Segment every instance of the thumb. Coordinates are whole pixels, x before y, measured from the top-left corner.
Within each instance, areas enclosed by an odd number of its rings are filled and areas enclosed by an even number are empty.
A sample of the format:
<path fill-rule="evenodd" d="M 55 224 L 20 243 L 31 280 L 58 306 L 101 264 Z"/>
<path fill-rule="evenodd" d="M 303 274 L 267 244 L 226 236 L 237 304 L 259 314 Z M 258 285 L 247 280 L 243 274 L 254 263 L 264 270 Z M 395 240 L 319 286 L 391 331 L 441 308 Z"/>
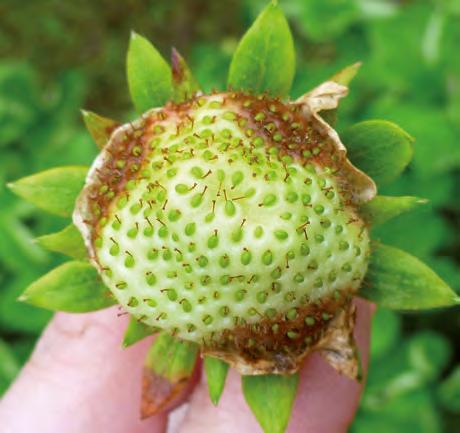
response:
<path fill-rule="evenodd" d="M 62 431 L 69 433 L 98 433 L 102 432 L 121 433 L 159 433 L 164 431 L 166 420 L 164 416 L 154 417 L 142 422 L 139 415 L 142 361 L 147 348 L 146 342 L 141 342 L 128 349 L 121 349 L 122 334 L 126 324 L 126 318 L 117 317 L 117 309 L 112 308 L 100 312 L 76 315 L 60 313 L 56 315 L 45 331 L 29 361 L 16 381 L 0 403 L 0 417 L 3 433 L 28 433 L 32 431 L 43 433 L 54 433 Z"/>

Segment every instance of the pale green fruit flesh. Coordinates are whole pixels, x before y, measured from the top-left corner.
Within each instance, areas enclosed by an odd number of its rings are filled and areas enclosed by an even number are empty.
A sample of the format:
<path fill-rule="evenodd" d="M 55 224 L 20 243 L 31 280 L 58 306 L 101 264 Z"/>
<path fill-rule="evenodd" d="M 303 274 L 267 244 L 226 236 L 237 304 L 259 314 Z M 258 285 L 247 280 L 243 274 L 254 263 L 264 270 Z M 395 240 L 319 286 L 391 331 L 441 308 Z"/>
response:
<path fill-rule="evenodd" d="M 132 147 L 131 158 L 112 158 L 111 165 L 125 171 L 127 164 L 136 165 L 129 176 L 124 172 L 125 185 L 114 192 L 101 180 L 92 182 L 98 187 L 99 198 L 94 200 L 94 184 L 87 185 L 93 195 L 85 205 L 98 219 L 91 232 L 92 250 L 104 282 L 122 306 L 131 314 L 149 325 L 163 329 L 179 337 L 205 345 L 218 336 L 235 328 L 281 317 L 285 320 L 295 319 L 309 305 L 355 293 L 366 271 L 370 246 L 367 230 L 347 195 L 345 182 L 322 156 L 329 149 L 319 141 L 313 125 L 307 124 L 305 143 L 294 144 L 302 150 L 299 157 L 290 153 L 296 114 L 284 108 L 288 106 L 277 101 L 260 111 L 246 112 L 245 96 L 230 98 L 224 93 L 202 98 L 177 110 L 155 111 L 146 114 L 144 121 L 134 125 L 140 145 Z M 114 148 L 132 130 L 127 126 L 117 131 L 106 149 Z M 92 173 L 107 165 L 107 155 L 96 163 Z"/>

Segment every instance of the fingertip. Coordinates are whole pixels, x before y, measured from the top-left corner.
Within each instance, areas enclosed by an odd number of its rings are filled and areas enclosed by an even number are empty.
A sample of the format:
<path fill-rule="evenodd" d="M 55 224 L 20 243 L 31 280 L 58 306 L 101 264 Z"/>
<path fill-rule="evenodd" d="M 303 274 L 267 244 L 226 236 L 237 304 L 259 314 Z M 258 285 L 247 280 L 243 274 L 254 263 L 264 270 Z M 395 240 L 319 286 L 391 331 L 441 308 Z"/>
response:
<path fill-rule="evenodd" d="M 186 408 L 172 414 L 173 428 L 167 433 L 201 433 L 207 431 L 215 433 L 221 433 L 248 432 L 255 433 L 261 432 L 261 430 L 249 409 L 244 399 L 241 387 L 241 375 L 234 370 L 230 369 L 227 376 L 225 387 L 218 405 L 214 406 L 209 395 L 205 375 L 202 375 L 201 380 L 192 395 Z"/>
<path fill-rule="evenodd" d="M 313 432 L 330 433 L 345 433 L 352 421 L 358 406 L 367 370 L 370 338 L 371 320 L 374 309 L 373 304 L 357 298 L 354 302 L 357 308 L 356 324 L 354 334 L 363 365 L 364 378 L 361 383 L 339 374 L 316 352 L 307 358 L 301 372 L 298 392 L 287 433 Z"/>

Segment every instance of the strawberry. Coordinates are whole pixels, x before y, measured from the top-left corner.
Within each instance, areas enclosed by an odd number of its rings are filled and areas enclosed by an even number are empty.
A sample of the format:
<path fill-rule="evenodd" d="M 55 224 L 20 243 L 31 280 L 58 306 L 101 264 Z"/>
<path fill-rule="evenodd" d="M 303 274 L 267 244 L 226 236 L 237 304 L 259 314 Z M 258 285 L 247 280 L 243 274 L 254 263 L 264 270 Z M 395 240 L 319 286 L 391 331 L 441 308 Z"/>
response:
<path fill-rule="evenodd" d="M 160 328 L 179 338 L 197 343 L 207 352 L 226 360 L 243 372 L 291 372 L 299 368 L 294 360 L 314 347 L 339 311 L 349 307 L 350 298 L 357 290 L 366 272 L 370 248 L 367 227 L 357 212 L 356 205 L 373 187 L 372 181 L 368 180 L 369 190 L 358 190 L 354 178 L 367 179 L 351 166 L 330 132 L 311 110 L 311 95 L 298 102 L 288 103 L 263 95 L 258 97 L 236 92 L 197 96 L 181 104 L 169 103 L 163 108 L 149 111 L 138 120 L 117 129 L 93 165 L 74 214 L 74 221 L 81 231 L 104 282 L 122 306 L 133 316 L 148 325 Z"/>

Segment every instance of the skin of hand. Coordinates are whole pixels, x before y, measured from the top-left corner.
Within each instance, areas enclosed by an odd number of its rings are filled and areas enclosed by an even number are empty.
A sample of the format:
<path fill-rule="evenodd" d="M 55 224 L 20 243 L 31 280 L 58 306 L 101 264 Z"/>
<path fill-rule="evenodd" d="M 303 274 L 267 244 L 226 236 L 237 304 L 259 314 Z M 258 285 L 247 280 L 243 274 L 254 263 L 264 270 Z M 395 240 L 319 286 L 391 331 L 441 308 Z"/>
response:
<path fill-rule="evenodd" d="M 151 339 L 147 339 L 127 349 L 122 349 L 120 344 L 126 324 L 126 317 L 119 317 L 116 307 L 100 312 L 76 315 L 57 313 L 41 337 L 30 359 L 13 385 L 0 402 L 0 433 L 29 433 L 33 431 L 44 433 L 200 433 L 204 431 L 212 433 L 258 433 L 262 431 L 244 400 L 238 373 L 230 370 L 222 397 L 218 407 L 214 407 L 209 399 L 205 377 L 197 375 L 195 385 L 184 404 L 170 414 L 161 414 L 142 421 L 139 415 L 142 363 Z M 301 372 L 298 392 L 287 433 L 346 433 L 359 402 L 362 385 L 338 374 L 316 353 L 307 358 Z M 355 334 L 365 368 L 367 364 L 371 318 L 373 305 L 357 299 L 357 322 Z"/>

